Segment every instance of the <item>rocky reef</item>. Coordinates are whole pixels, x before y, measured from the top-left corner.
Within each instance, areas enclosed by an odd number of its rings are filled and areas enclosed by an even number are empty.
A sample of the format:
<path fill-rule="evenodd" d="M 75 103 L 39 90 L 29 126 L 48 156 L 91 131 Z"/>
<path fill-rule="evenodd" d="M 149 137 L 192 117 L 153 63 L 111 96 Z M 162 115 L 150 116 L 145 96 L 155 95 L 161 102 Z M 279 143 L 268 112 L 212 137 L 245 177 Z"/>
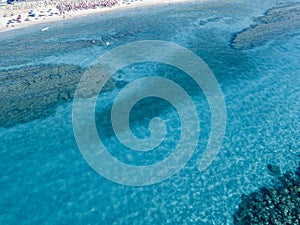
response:
<path fill-rule="evenodd" d="M 45 116 L 54 111 L 56 105 L 61 101 L 67 101 L 73 98 L 77 85 L 80 80 L 82 75 L 85 71 L 84 68 L 74 65 L 43 65 L 39 66 L 4 71 L 0 71 L 0 126 L 7 127 L 20 123 L 27 122 Z M 99 81 L 92 82 L 96 87 L 90 87 L 86 92 L 82 91 L 82 97 L 88 97 L 96 93 L 97 87 Z M 113 88 L 114 85 L 112 80 L 110 80 L 103 89 L 104 91 Z M 90 79 L 95 79 L 91 73 L 90 75 Z"/>
<path fill-rule="evenodd" d="M 248 195 L 242 194 L 242 201 L 234 215 L 234 224 L 237 225 L 257 224 L 265 225 L 269 224 L 276 225 L 296 225 L 300 224 L 300 167 L 298 167 L 295 173 L 286 173 L 281 175 L 279 166 L 274 165 L 268 165 L 269 170 L 275 178 L 275 183 L 273 187 L 267 188 L 262 188 L 258 191 Z"/>
<path fill-rule="evenodd" d="M 238 49 L 247 49 L 259 46 L 274 38 L 279 35 L 291 35 L 298 30 L 300 32 L 300 3 L 294 3 L 292 4 L 285 4 L 285 5 L 273 8 L 265 12 L 263 16 L 258 19 L 256 24 L 234 35 L 231 41 L 231 47 Z"/>

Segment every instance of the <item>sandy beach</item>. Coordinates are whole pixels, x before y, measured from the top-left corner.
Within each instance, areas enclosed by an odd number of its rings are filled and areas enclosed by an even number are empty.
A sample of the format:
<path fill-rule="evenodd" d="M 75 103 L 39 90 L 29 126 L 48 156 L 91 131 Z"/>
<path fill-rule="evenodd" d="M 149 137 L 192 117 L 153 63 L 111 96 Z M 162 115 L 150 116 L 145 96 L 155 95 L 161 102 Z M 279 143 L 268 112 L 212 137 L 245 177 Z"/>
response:
<path fill-rule="evenodd" d="M 0 32 L 6 31 L 19 28 L 33 25 L 42 23 L 68 19 L 84 16 L 91 14 L 98 13 L 103 13 L 118 9 L 129 9 L 148 6 L 154 5 L 165 4 L 169 4 L 187 2 L 192 2 L 192 0 L 124 0 L 118 1 L 112 6 L 93 6 L 93 4 L 98 1 L 89 1 L 89 7 L 77 9 L 73 8 L 69 10 L 58 10 L 59 6 L 68 4 L 71 5 L 81 4 L 83 1 L 72 0 L 68 1 L 58 0 L 57 1 L 51 0 L 42 0 L 44 1 L 17 2 L 12 5 L 4 5 L 0 6 Z M 30 12 L 36 15 L 34 17 L 30 16 Z M 45 27 L 42 31 L 45 31 L 49 28 Z M 197 0 L 200 1 L 205 1 L 203 0 Z"/>

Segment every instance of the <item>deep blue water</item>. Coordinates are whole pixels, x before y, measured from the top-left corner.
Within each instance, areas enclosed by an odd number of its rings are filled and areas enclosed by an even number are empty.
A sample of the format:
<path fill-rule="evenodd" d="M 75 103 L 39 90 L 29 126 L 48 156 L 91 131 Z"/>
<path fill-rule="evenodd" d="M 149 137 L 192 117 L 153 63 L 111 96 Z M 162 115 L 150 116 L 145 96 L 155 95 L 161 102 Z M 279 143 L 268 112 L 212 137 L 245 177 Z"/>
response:
<path fill-rule="evenodd" d="M 194 52 L 206 62 L 216 76 L 225 98 L 227 117 L 226 133 L 219 153 L 209 168 L 202 172 L 198 171 L 198 164 L 208 139 L 210 127 L 210 118 L 209 107 L 204 95 L 183 72 L 170 67 L 158 64 L 137 64 L 134 68 L 126 67 L 121 74 L 113 75 L 120 83 L 119 88 L 100 94 L 99 99 L 106 104 L 98 104 L 96 109 L 98 133 L 113 156 L 127 163 L 138 165 L 148 165 L 159 161 L 170 154 L 176 145 L 180 130 L 180 124 L 176 110 L 165 101 L 155 98 L 144 99 L 133 108 L 131 116 L 131 124 L 136 135 L 142 138 L 149 135 L 148 127 L 149 119 L 159 116 L 166 120 L 168 127 L 168 134 L 159 151 L 146 153 L 132 153 L 118 142 L 112 131 L 109 116 L 111 103 L 124 85 L 144 76 L 157 75 L 174 80 L 184 88 L 194 101 L 199 115 L 201 128 L 199 143 L 193 156 L 182 170 L 170 178 L 160 183 L 149 186 L 137 187 L 126 186 L 114 183 L 102 177 L 90 168 L 80 153 L 74 137 L 72 123 L 72 101 L 61 103 L 55 109 L 55 114 L 26 123 L 16 125 L 8 128 L 0 127 L 0 224 L 205 224 L 233 224 L 232 216 L 238 205 L 242 193 L 249 193 L 263 186 L 271 185 L 272 176 L 267 171 L 267 164 L 279 164 L 283 171 L 296 169 L 300 143 L 300 110 L 299 106 L 300 92 L 300 29 L 286 35 L 278 35 L 259 47 L 247 50 L 231 49 L 230 42 L 232 35 L 255 23 L 255 19 L 263 14 L 265 10 L 280 4 L 280 1 L 218 1 L 171 6 L 157 7 L 121 12 L 117 11 L 106 15 L 97 15 L 49 24 L 49 31 L 43 32 L 39 31 L 45 24 L 0 34 L 0 69 L 19 68 L 43 64 L 76 64 L 87 68 L 98 56 L 113 48 L 136 40 L 162 40 L 176 43 Z M 110 41 L 110 46 L 86 44 L 86 40 Z"/>

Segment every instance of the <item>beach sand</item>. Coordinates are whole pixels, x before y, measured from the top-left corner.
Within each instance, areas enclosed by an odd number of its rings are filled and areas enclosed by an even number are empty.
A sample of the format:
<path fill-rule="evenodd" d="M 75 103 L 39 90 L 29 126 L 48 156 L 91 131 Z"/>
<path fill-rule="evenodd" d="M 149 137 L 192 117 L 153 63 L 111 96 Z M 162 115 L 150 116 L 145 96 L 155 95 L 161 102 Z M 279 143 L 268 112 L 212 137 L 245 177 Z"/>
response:
<path fill-rule="evenodd" d="M 92 9 L 76 10 L 72 10 L 67 12 L 63 15 L 55 14 L 51 16 L 36 16 L 36 18 L 31 18 L 29 22 L 24 20 L 28 17 L 28 13 L 30 9 L 34 10 L 35 12 L 46 11 L 50 8 L 54 10 L 56 5 L 59 1 L 52 1 L 22 2 L 18 2 L 13 5 L 0 6 L 0 32 L 6 31 L 19 28 L 47 22 L 51 22 L 61 20 L 72 19 L 72 18 L 85 16 L 90 14 L 107 12 L 118 9 L 119 10 L 125 9 L 129 9 L 154 5 L 167 4 L 189 2 L 197 2 L 192 0 L 128 0 L 124 1 L 118 1 L 118 4 L 111 7 L 107 7 Z M 7 22 L 10 20 L 17 19 L 18 15 L 21 15 L 20 23 L 16 22 L 12 23 L 7 26 Z M 48 30 L 46 26 L 43 30 L 44 31 Z M 60 1 L 66 3 L 68 1 Z M 206 1 L 204 0 L 197 0 L 200 1 Z"/>

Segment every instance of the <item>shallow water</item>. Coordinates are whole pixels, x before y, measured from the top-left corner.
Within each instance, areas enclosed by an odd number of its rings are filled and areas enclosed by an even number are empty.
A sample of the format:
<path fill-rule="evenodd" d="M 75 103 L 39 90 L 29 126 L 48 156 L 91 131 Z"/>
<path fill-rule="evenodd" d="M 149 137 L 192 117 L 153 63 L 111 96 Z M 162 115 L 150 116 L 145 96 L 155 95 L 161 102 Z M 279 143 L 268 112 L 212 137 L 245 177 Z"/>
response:
<path fill-rule="evenodd" d="M 148 165 L 159 161 L 170 154 L 176 145 L 180 131 L 180 124 L 176 111 L 167 102 L 154 98 L 146 99 L 133 108 L 131 119 L 133 131 L 137 136 L 142 137 L 149 135 L 148 127 L 149 119 L 157 115 L 166 120 L 169 132 L 159 152 L 133 153 L 120 144 L 113 133 L 110 122 L 110 107 L 115 97 L 124 85 L 140 77 L 156 75 L 174 80 L 184 88 L 196 103 L 201 129 L 199 143 L 193 156 L 181 171 L 163 182 L 149 186 L 137 187 L 119 185 L 105 179 L 91 169 L 81 155 L 74 138 L 72 123 L 72 101 L 63 101 L 54 107 L 54 112 L 30 122 L 18 124 L 8 128 L 0 127 L 0 167 L 1 175 L 0 224 L 182 224 L 233 224 L 232 216 L 238 205 L 242 193 L 249 193 L 263 186 L 271 185 L 272 176 L 267 171 L 267 164 L 279 164 L 283 171 L 294 170 L 298 162 L 300 131 L 300 111 L 299 107 L 300 91 L 300 30 L 295 29 L 287 34 L 277 35 L 258 47 L 242 50 L 231 48 L 230 41 L 235 34 L 252 25 L 267 9 L 280 5 L 282 1 L 270 1 L 216 1 L 200 4 L 199 3 L 141 9 L 124 12 L 115 12 L 105 15 L 98 15 L 50 24 L 48 32 L 41 32 L 42 25 L 0 34 L 0 70 L 20 68 L 44 64 L 74 64 L 86 68 L 98 57 L 105 52 L 117 46 L 137 40 L 161 40 L 174 42 L 189 49 L 201 57 L 208 65 L 216 76 L 224 95 L 227 113 L 227 123 L 225 137 L 219 153 L 208 169 L 202 172 L 198 171 L 198 163 L 208 139 L 210 127 L 210 118 L 209 107 L 204 95 L 185 74 L 173 68 L 158 64 L 137 64 L 134 68 L 128 67 L 113 76 L 119 82 L 114 90 L 100 94 L 96 111 L 99 134 L 112 155 L 125 162 L 137 165 Z M 110 41 L 109 47 L 104 43 Z"/>

